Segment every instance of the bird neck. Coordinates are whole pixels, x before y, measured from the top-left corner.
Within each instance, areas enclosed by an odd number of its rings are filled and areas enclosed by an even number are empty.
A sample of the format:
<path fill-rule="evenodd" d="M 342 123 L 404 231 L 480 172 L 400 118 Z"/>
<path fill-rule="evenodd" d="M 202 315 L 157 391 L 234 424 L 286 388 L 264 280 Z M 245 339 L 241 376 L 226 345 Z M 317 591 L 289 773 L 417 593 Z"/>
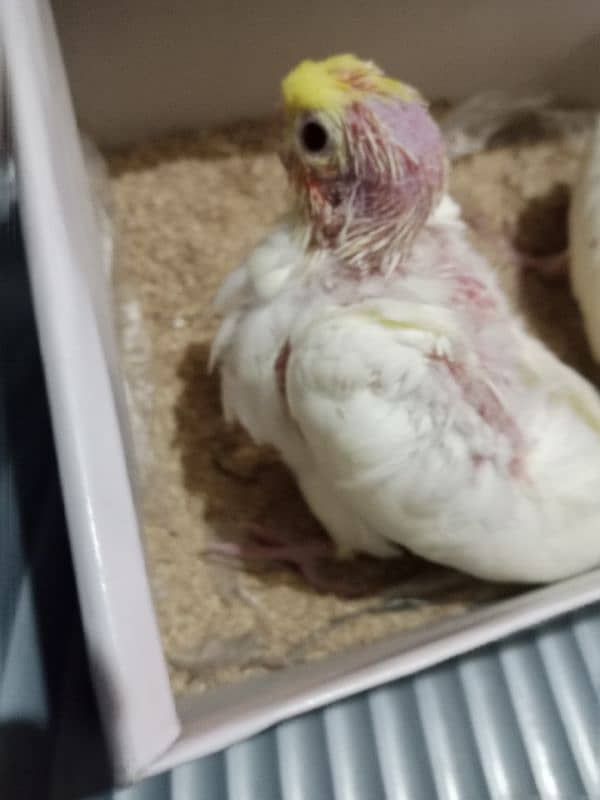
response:
<path fill-rule="evenodd" d="M 308 246 L 320 249 L 325 248 L 333 254 L 336 261 L 361 274 L 377 272 L 387 274 L 398 268 L 410 252 L 413 241 L 429 216 L 431 209 L 431 194 L 420 191 L 418 176 L 408 173 L 400 181 L 385 185 L 378 181 L 357 180 L 352 187 L 344 186 L 344 201 L 336 205 L 335 198 L 343 193 L 334 184 L 311 187 L 308 199 L 301 210 L 309 230 Z"/>
<path fill-rule="evenodd" d="M 344 121 L 348 158 L 342 167 L 328 171 L 303 165 L 296 170 L 289 166 L 291 177 L 297 191 L 299 209 L 310 231 L 309 243 L 312 247 L 331 251 L 337 260 L 361 274 L 376 272 L 389 274 L 405 260 L 415 238 L 438 203 L 445 187 L 447 167 L 441 133 L 425 109 L 417 104 L 392 104 L 374 100 L 367 103 L 355 104 L 347 110 Z"/>

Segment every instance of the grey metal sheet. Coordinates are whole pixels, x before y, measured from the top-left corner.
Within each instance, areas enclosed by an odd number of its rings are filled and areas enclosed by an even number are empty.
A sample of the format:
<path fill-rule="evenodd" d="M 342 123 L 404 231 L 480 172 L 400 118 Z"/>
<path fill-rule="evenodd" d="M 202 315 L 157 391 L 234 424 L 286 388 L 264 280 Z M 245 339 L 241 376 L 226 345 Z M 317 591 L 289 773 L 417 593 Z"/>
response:
<path fill-rule="evenodd" d="M 359 800 L 593 800 L 600 797 L 600 694 L 584 664 L 595 664 L 594 675 L 600 673 L 600 660 L 596 660 L 600 637 L 600 607 L 594 606 L 416 675 L 287 722 L 215 756 L 175 769 L 167 776 L 101 798 L 147 800 L 159 786 L 160 796 L 177 800 Z"/>
<path fill-rule="evenodd" d="M 21 251 L 15 236 L 0 236 L 0 422 L 0 780 L 3 800 L 266 800 L 584 800 L 600 800 L 600 604 L 420 673 L 284 723 L 224 751 L 123 790 L 107 789 L 107 764 L 90 687 L 67 547 L 39 361 Z"/>

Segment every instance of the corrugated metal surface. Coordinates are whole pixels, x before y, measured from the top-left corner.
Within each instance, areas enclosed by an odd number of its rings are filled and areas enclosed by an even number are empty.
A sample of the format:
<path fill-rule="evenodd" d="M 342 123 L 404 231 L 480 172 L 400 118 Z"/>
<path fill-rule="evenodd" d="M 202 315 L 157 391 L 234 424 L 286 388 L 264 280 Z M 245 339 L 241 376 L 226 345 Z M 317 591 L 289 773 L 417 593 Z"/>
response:
<path fill-rule="evenodd" d="M 535 800 L 575 800 L 600 798 L 600 606 L 584 609 L 560 620 L 419 674 L 289 721 L 211 757 L 202 759 L 128 789 L 106 791 L 107 762 L 99 735 L 76 606 L 40 367 L 21 252 L 13 227 L 12 237 L 3 236 L 0 260 L 0 642 L 0 781 L 2 800 L 84 800 L 384 800 Z"/>
<path fill-rule="evenodd" d="M 600 798 L 600 608 L 579 611 L 561 620 L 406 679 L 287 722 L 215 756 L 197 761 L 130 789 L 97 795 L 97 800 L 144 800 L 170 798 L 177 800 L 397 800 L 577 800 Z"/>

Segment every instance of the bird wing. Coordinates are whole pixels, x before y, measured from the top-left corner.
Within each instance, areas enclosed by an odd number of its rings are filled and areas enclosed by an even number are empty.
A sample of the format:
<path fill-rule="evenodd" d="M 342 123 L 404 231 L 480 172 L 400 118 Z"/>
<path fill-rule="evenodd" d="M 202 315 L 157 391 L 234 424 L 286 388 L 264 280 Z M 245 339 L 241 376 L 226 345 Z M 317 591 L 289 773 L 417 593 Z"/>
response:
<path fill-rule="evenodd" d="M 448 366 L 456 360 L 464 363 L 465 345 L 452 311 L 431 305 L 379 300 L 349 307 L 332 309 L 292 336 L 284 386 L 289 411 L 309 449 L 318 473 L 373 531 L 406 545 L 397 531 L 433 529 L 427 520 L 438 514 L 472 466 L 469 437 L 463 437 L 453 428 L 456 412 L 460 416 L 465 408 L 461 389 Z M 471 421 L 476 429 L 488 427 L 472 408 Z M 331 532 L 344 545 L 343 532 Z"/>

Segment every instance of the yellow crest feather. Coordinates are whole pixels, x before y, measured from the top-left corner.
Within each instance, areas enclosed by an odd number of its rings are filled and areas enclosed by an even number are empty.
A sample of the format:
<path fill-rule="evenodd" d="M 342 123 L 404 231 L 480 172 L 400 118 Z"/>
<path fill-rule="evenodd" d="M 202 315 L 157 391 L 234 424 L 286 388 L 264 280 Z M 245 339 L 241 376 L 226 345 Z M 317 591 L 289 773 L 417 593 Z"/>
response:
<path fill-rule="evenodd" d="M 401 82 L 388 77 L 372 62 L 363 61 L 350 54 L 340 54 L 321 61 L 304 60 L 282 80 L 282 93 L 286 108 L 291 111 L 306 110 L 322 110 L 339 111 L 349 102 L 356 101 L 369 94 L 375 94 L 386 97 L 396 97 L 407 102 L 422 102 L 422 98 L 415 89 Z"/>

